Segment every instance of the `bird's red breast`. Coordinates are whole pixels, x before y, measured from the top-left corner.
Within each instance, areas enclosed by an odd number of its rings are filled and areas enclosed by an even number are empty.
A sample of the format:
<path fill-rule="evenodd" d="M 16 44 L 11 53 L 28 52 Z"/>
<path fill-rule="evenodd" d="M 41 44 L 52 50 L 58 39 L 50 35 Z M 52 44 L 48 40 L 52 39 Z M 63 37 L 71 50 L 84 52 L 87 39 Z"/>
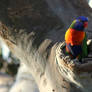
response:
<path fill-rule="evenodd" d="M 72 45 L 80 45 L 82 42 L 85 36 L 85 32 L 81 31 L 76 31 L 75 29 L 69 28 L 66 33 L 65 35 L 65 39 L 66 43 L 70 43 Z"/>

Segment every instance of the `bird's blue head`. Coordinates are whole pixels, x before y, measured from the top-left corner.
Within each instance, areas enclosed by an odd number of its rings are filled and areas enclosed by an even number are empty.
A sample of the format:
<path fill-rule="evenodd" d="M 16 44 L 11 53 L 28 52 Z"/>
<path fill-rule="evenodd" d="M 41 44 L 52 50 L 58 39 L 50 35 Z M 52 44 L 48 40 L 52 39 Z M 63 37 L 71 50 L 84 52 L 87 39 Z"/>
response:
<path fill-rule="evenodd" d="M 78 31 L 84 31 L 84 27 L 85 29 L 88 25 L 88 18 L 84 16 L 80 16 L 75 19 L 70 27 L 71 28 L 72 28 Z"/>
<path fill-rule="evenodd" d="M 76 18 L 76 20 L 80 20 L 82 22 L 88 22 L 88 18 L 84 16 L 80 16 Z"/>

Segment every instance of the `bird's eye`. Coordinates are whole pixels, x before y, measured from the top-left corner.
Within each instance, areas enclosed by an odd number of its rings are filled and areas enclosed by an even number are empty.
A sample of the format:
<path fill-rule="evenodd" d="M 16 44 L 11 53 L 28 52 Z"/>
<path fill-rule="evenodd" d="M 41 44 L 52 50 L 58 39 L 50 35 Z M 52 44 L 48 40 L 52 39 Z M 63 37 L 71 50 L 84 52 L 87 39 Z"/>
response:
<path fill-rule="evenodd" d="M 88 22 L 84 22 L 84 26 L 85 28 L 88 27 Z"/>

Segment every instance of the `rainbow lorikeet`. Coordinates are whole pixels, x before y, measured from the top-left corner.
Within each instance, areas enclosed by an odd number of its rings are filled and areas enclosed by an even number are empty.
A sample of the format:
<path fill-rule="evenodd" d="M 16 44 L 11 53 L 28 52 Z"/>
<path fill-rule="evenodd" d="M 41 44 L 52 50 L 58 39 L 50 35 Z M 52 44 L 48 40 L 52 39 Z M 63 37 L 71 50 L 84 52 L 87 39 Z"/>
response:
<path fill-rule="evenodd" d="M 80 58 L 87 56 L 87 41 L 86 32 L 84 32 L 84 29 L 87 27 L 88 23 L 88 18 L 83 16 L 79 16 L 81 17 L 76 18 L 72 23 L 67 31 L 66 30 L 65 36 L 66 48 L 66 52 L 71 55 L 72 58 L 77 58 L 78 56 L 78 59 L 82 59 Z"/>

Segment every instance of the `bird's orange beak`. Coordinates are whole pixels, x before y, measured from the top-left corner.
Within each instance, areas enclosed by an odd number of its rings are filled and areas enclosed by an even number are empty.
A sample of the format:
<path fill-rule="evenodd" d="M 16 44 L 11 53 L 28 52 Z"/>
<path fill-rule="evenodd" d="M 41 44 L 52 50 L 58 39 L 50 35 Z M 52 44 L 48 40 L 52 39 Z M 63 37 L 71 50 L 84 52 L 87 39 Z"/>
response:
<path fill-rule="evenodd" d="M 85 22 L 84 25 L 85 28 L 89 27 L 88 26 L 88 22 Z"/>

